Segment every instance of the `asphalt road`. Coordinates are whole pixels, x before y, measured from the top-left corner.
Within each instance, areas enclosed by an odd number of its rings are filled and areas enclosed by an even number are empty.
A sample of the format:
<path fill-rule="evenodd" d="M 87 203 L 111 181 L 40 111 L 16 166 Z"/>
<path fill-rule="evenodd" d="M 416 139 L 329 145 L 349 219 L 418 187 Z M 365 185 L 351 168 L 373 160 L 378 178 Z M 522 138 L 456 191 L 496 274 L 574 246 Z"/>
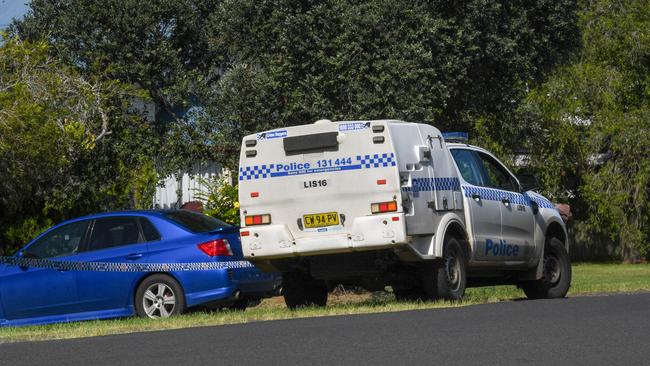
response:
<path fill-rule="evenodd" d="M 0 345 L 0 364 L 5 365 L 179 365 L 303 365 L 381 365 L 385 364 L 514 365 L 531 364 L 570 365 L 650 365 L 650 294 L 636 294 L 570 298 L 557 300 L 518 301 L 445 309 L 262 322 L 248 324 L 132 334 L 70 340 L 7 344 Z"/>

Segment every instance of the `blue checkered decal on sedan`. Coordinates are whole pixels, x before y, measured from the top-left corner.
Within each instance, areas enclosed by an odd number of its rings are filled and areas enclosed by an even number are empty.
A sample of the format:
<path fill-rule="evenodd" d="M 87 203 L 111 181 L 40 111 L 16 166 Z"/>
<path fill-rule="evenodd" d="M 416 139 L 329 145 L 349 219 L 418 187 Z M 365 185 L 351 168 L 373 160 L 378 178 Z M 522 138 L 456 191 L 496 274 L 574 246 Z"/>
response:
<path fill-rule="evenodd" d="M 0 263 L 10 265 L 33 268 L 43 268 L 61 270 L 86 271 L 115 272 L 158 272 L 181 271 L 212 270 L 225 269 L 252 268 L 253 266 L 249 261 L 204 262 L 184 263 L 156 263 L 92 262 L 61 261 L 45 259 L 14 257 L 0 257 Z"/>
<path fill-rule="evenodd" d="M 362 167 L 368 168 L 375 167 L 373 168 L 381 167 L 396 166 L 396 162 L 394 157 L 394 153 L 382 153 L 384 154 L 362 155 L 364 156 L 358 155 L 356 158 L 360 163 Z"/>

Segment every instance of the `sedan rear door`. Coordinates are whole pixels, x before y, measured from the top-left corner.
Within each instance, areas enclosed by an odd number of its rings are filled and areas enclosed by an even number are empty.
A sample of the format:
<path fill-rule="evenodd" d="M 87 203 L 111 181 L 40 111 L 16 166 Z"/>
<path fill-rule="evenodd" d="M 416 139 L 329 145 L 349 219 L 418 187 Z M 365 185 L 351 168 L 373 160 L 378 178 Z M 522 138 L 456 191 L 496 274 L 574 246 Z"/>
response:
<path fill-rule="evenodd" d="M 142 225 L 151 225 L 146 218 L 135 216 L 112 216 L 96 219 L 93 223 L 90 232 L 88 242 L 80 256 L 85 262 L 124 263 L 125 267 L 121 270 L 107 271 L 82 271 L 78 272 L 77 282 L 80 304 L 83 311 L 124 311 L 131 302 L 133 284 L 143 276 L 143 272 L 134 272 L 126 270 L 128 265 L 145 261 L 148 254 L 147 239 L 142 231 Z"/>

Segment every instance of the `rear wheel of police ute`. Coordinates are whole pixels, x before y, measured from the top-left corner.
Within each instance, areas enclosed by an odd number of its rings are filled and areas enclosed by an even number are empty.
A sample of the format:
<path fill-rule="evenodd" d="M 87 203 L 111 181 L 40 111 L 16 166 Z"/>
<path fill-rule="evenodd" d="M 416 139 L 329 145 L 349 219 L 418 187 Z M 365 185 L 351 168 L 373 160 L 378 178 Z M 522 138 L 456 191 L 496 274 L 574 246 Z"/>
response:
<path fill-rule="evenodd" d="M 321 280 L 317 280 L 306 274 L 299 272 L 290 272 L 282 274 L 283 282 L 283 294 L 286 304 L 289 309 L 295 309 L 301 307 L 316 305 L 317 306 L 326 306 L 328 295 L 328 288 L 325 282 Z"/>
<path fill-rule="evenodd" d="M 148 277 L 137 287 L 135 298 L 135 306 L 137 314 L 141 317 L 146 317 L 154 319 L 165 318 L 183 313 L 185 309 L 184 291 L 178 282 L 168 275 L 160 274 L 155 274 Z"/>
<path fill-rule="evenodd" d="M 429 282 L 424 284 L 425 291 L 430 299 L 442 299 L 452 301 L 459 301 L 463 298 L 467 282 L 466 273 L 466 262 L 465 253 L 462 248 L 459 240 L 450 236 L 445 239 L 443 250 L 443 258 L 434 262 L 433 267 L 433 272 L 429 277 Z"/>
<path fill-rule="evenodd" d="M 520 286 L 529 299 L 562 298 L 566 296 L 571 283 L 572 271 L 569 256 L 562 241 L 554 237 L 549 237 L 544 250 L 543 267 L 543 278 L 533 281 L 526 281 L 521 283 Z"/>

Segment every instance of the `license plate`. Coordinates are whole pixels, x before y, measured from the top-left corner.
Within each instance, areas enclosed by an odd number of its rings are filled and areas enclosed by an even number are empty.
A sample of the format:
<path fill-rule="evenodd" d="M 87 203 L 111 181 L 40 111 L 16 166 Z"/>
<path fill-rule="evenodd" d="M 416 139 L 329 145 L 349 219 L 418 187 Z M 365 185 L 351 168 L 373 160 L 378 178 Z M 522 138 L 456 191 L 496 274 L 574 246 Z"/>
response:
<path fill-rule="evenodd" d="M 337 212 L 330 212 L 328 213 L 324 213 L 304 215 L 303 220 L 305 228 L 318 228 L 322 227 L 338 225 L 339 223 L 339 216 Z"/>

